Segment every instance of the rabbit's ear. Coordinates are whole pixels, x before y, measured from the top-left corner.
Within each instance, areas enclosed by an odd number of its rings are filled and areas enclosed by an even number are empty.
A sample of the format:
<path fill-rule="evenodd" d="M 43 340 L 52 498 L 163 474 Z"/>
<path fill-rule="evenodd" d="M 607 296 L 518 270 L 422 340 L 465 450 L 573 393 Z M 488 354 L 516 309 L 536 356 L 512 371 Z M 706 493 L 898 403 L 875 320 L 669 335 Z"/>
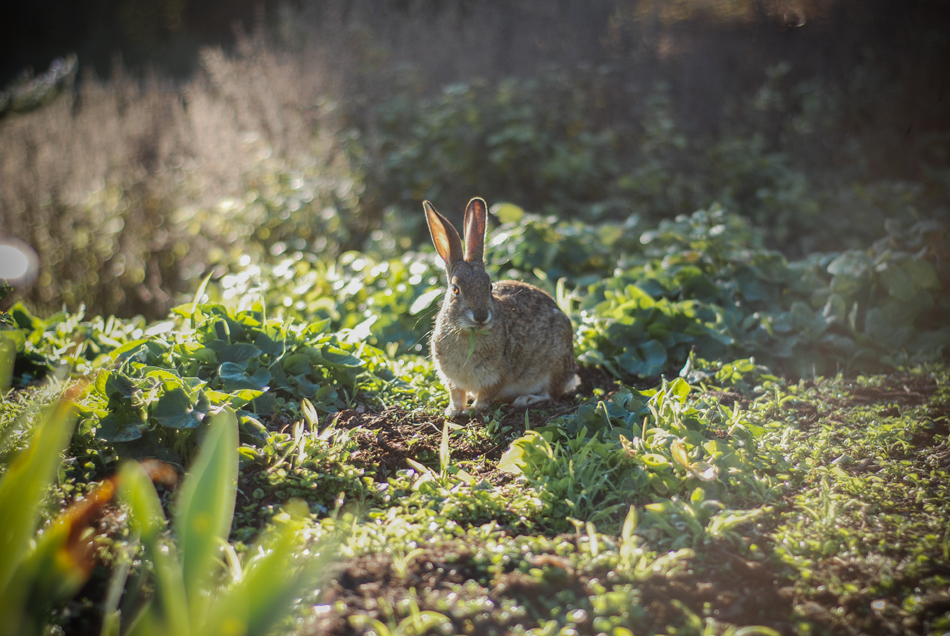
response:
<path fill-rule="evenodd" d="M 477 197 L 470 200 L 466 208 L 464 219 L 465 251 L 465 261 L 470 262 L 483 262 L 487 210 L 485 201 Z"/>
<path fill-rule="evenodd" d="M 433 242 L 438 253 L 444 262 L 450 276 L 456 264 L 463 260 L 463 250 L 461 240 L 457 231 L 451 223 L 436 210 L 429 201 L 423 201 L 427 222 Z"/>

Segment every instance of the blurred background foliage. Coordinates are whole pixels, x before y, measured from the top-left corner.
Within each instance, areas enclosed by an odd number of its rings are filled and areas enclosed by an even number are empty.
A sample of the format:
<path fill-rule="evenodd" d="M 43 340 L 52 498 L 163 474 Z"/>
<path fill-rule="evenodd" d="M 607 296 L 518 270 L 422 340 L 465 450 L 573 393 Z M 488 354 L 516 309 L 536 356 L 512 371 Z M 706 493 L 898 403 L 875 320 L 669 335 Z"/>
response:
<path fill-rule="evenodd" d="M 162 318 L 210 273 L 239 275 L 250 262 L 274 268 L 293 257 L 297 269 L 314 268 L 332 286 L 331 259 L 359 249 L 365 269 L 336 277 L 377 285 L 342 296 L 317 314 L 333 319 L 361 315 L 340 309 L 347 301 L 365 313 L 367 300 L 406 283 L 408 313 L 391 326 L 395 339 L 408 342 L 427 305 L 431 267 L 414 273 L 405 253 L 427 244 L 419 202 L 429 197 L 453 220 L 475 194 L 560 220 L 507 229 L 514 233 L 556 231 L 562 236 L 548 252 L 530 236 L 497 249 L 521 245 L 555 281 L 580 252 L 597 276 L 637 250 L 642 229 L 718 204 L 761 230 L 760 246 L 794 260 L 817 251 L 867 250 L 876 239 L 924 220 L 946 221 L 950 173 L 950 112 L 943 61 L 950 58 L 950 7 L 939 1 L 737 0 L 731 2 L 603 0 L 579 3 L 402 0 L 381 5 L 367 0 L 275 3 L 103 0 L 65 9 L 41 22 L 21 6 L 10 20 L 30 27 L 31 44 L 5 37 L 2 74 L 9 80 L 0 104 L 0 236 L 25 240 L 39 253 L 41 270 L 36 285 L 10 296 L 40 313 L 86 305 L 89 314 Z M 595 225 L 634 234 L 612 242 L 582 245 L 584 228 Z M 78 57 L 51 64 L 48 73 L 15 77 L 20 68 L 72 52 Z M 362 261 L 354 255 L 334 266 L 344 270 Z"/>

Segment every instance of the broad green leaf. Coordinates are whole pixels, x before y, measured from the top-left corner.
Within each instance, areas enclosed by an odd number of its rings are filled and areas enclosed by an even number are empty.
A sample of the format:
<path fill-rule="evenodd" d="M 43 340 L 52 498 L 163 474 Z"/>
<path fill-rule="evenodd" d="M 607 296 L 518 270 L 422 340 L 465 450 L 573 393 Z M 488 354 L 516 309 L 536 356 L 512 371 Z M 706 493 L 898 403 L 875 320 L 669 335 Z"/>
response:
<path fill-rule="evenodd" d="M 238 343 L 229 345 L 221 349 L 218 353 L 218 358 L 223 364 L 231 363 L 246 368 L 249 361 L 254 358 L 258 357 L 262 354 L 262 350 L 253 345 L 245 343 Z"/>
<path fill-rule="evenodd" d="M 264 394 L 263 390 L 241 389 L 231 392 L 227 395 L 225 400 L 218 403 L 228 403 L 232 408 L 239 409 Z"/>
<path fill-rule="evenodd" d="M 249 376 L 252 382 L 258 386 L 260 390 L 266 390 L 267 386 L 273 376 L 266 367 L 259 367 L 253 374 Z"/>
<path fill-rule="evenodd" d="M 19 328 L 29 331 L 33 331 L 37 329 L 42 329 L 46 322 L 35 316 L 20 302 L 18 302 L 9 310 L 9 314 L 13 317 L 14 321 Z"/>
<path fill-rule="evenodd" d="M 153 339 L 146 338 L 129 342 L 114 350 L 109 355 L 113 360 L 122 361 L 131 359 L 148 364 L 151 358 L 159 357 L 165 350 L 165 347 Z"/>
<path fill-rule="evenodd" d="M 813 311 L 806 303 L 799 301 L 792 303 L 791 312 L 795 327 L 812 335 L 817 335 L 822 333 L 827 329 L 828 325 L 827 321 L 821 314 Z"/>
<path fill-rule="evenodd" d="M 648 466 L 654 468 L 664 467 L 670 465 L 669 461 L 664 456 L 654 453 L 648 453 L 641 456 L 643 463 Z"/>
<path fill-rule="evenodd" d="M 231 362 L 223 362 L 218 369 L 218 374 L 222 381 L 226 392 L 231 392 L 243 389 L 259 390 L 263 390 L 267 388 L 267 384 L 271 379 L 271 373 L 265 368 L 260 368 L 250 377 L 246 372 L 246 368 L 238 364 Z"/>
<path fill-rule="evenodd" d="M 667 359 L 667 350 L 658 340 L 649 340 L 636 348 L 636 353 L 629 350 L 619 357 L 618 361 L 625 370 L 632 375 L 648 376 L 660 374 Z"/>
<path fill-rule="evenodd" d="M 137 390 L 131 379 L 127 376 L 117 371 L 112 372 L 108 371 L 100 371 L 97 375 L 95 385 L 96 390 L 106 397 L 111 399 L 115 396 L 122 398 L 131 399 L 135 394 Z"/>
<path fill-rule="evenodd" d="M 684 401 L 690 391 L 689 385 L 683 378 L 677 377 L 670 385 L 668 390 L 670 394 L 674 395 L 682 401 Z"/>
<path fill-rule="evenodd" d="M 18 329 L 0 329 L 0 343 L 6 341 L 12 344 L 14 353 L 23 351 L 26 343 L 26 336 L 22 330 Z"/>
<path fill-rule="evenodd" d="M 644 323 L 640 321 L 636 321 L 631 324 L 621 321 L 616 321 L 608 326 L 606 332 L 606 336 L 611 342 L 624 347 L 631 347 L 636 345 L 645 335 L 646 331 Z"/>
<path fill-rule="evenodd" d="M 503 455 L 498 464 L 499 470 L 515 474 L 523 474 L 532 462 L 553 460 L 554 452 L 551 445 L 542 434 L 534 430 L 527 430 L 524 435 L 512 442 L 509 448 Z"/>
<path fill-rule="evenodd" d="M 138 462 L 129 462 L 120 470 L 119 483 L 119 492 L 130 513 L 130 529 L 139 536 L 145 551 L 145 556 L 153 565 L 155 595 L 144 614 L 135 624 L 130 633 L 135 636 L 143 634 L 190 634 L 188 605 L 185 594 L 184 578 L 175 545 L 165 540 L 162 534 L 167 524 L 160 501 L 148 475 Z"/>
<path fill-rule="evenodd" d="M 630 303 L 634 307 L 645 309 L 655 306 L 656 302 L 647 292 L 634 285 L 628 285 L 624 291 L 626 297 L 625 301 Z"/>
<path fill-rule="evenodd" d="M 184 357 L 196 360 L 204 364 L 217 364 L 218 360 L 216 352 L 214 350 L 194 342 L 186 342 L 173 348 L 175 352 Z"/>
<path fill-rule="evenodd" d="M 912 350 L 924 352 L 928 352 L 936 358 L 944 351 L 950 350 L 950 326 L 939 330 L 923 332 L 914 334 L 907 346 Z"/>
<path fill-rule="evenodd" d="M 56 404 L 45 411 L 36 427 L 28 447 L 17 455 L 0 481 L 0 586 L 0 599 L 7 597 L 12 575 L 25 553 L 35 530 L 41 503 L 61 461 L 61 455 L 69 440 L 76 418 L 75 408 L 64 399 L 60 399 Z"/>
<path fill-rule="evenodd" d="M 147 415 L 143 409 L 126 409 L 120 412 L 113 412 L 100 420 L 96 433 L 97 437 L 108 442 L 129 442 L 141 438 L 147 427 Z"/>
<path fill-rule="evenodd" d="M 163 369 L 152 369 L 146 372 L 145 377 L 156 379 L 164 385 L 166 390 L 169 390 L 175 388 L 180 388 L 184 386 L 184 382 L 181 376 L 176 373 Z"/>
<path fill-rule="evenodd" d="M 198 456 L 191 467 L 179 493 L 175 526 L 181 552 L 182 570 L 187 597 L 192 617 L 198 616 L 205 591 L 217 572 L 218 557 L 222 543 L 227 540 L 234 510 L 238 464 L 238 425 L 233 412 L 224 412 L 214 417 Z"/>
<path fill-rule="evenodd" d="M 829 322 L 835 322 L 843 325 L 847 319 L 848 311 L 848 306 L 845 299 L 841 294 L 830 294 L 822 312 L 823 317 Z"/>
<path fill-rule="evenodd" d="M 318 556 L 303 552 L 300 537 L 308 511 L 305 504 L 297 502 L 275 518 L 275 527 L 266 534 L 258 548 L 249 550 L 251 557 L 244 566 L 242 577 L 220 592 L 210 603 L 205 619 L 200 622 L 196 631 L 204 636 L 227 636 L 241 634 L 265 636 L 270 633 L 276 623 L 287 616 L 287 612 L 295 600 L 313 587 L 315 580 L 333 552 L 331 544 L 324 544 Z"/>
<path fill-rule="evenodd" d="M 336 347 L 329 345 L 323 348 L 322 355 L 327 362 L 335 366 L 346 368 L 360 368 L 366 364 L 363 360 Z"/>
<path fill-rule="evenodd" d="M 894 349 L 900 348 L 904 343 L 915 331 L 915 321 L 920 313 L 929 309 L 933 306 L 933 298 L 929 292 L 922 291 L 911 300 L 907 301 L 893 300 L 881 306 L 871 308 L 867 313 L 865 319 L 865 332 L 869 337 Z"/>
<path fill-rule="evenodd" d="M 940 279 L 936 272 L 933 263 L 919 258 L 914 258 L 906 260 L 902 264 L 902 268 L 914 283 L 916 287 L 923 289 L 936 289 L 941 286 Z"/>
<path fill-rule="evenodd" d="M 895 298 L 902 301 L 907 301 L 911 299 L 915 296 L 916 288 L 914 279 L 898 263 L 890 263 L 880 273 L 881 278 L 890 295 Z"/>
<path fill-rule="evenodd" d="M 207 385 L 207 382 L 196 377 L 189 376 L 181 377 L 176 375 L 176 377 L 180 383 L 181 386 L 183 386 L 190 396 L 194 396 L 195 392 L 203 388 Z"/>
<path fill-rule="evenodd" d="M 501 457 L 497 465 L 498 470 L 516 475 L 523 474 L 525 465 L 524 458 L 524 448 L 512 444 L 506 452 Z"/>
<path fill-rule="evenodd" d="M 293 376 L 310 374 L 313 369 L 309 356 L 300 353 L 296 353 L 289 356 L 284 357 L 282 363 L 283 370 L 289 375 Z"/>
<path fill-rule="evenodd" d="M 492 212 L 498 219 L 501 224 L 515 223 L 521 221 L 525 213 L 523 209 L 518 206 L 511 203 L 498 203 L 492 206 Z"/>
<path fill-rule="evenodd" d="M 332 389 L 332 387 L 321 387 L 321 385 L 311 381 L 304 375 L 289 377 L 289 391 L 293 393 L 296 397 L 303 398 L 316 398 L 319 402 L 318 394 L 321 390 L 328 389 Z"/>
<path fill-rule="evenodd" d="M 689 458 L 686 454 L 686 450 L 683 446 L 683 442 L 679 440 L 674 440 L 670 447 L 670 452 L 675 462 L 684 468 L 689 468 Z"/>
<path fill-rule="evenodd" d="M 827 267 L 827 271 L 834 276 L 840 276 L 855 279 L 862 277 L 869 271 L 873 264 L 871 259 L 866 253 L 853 250 L 851 250 L 842 254 L 829 263 Z"/>
<path fill-rule="evenodd" d="M 436 299 L 443 295 L 443 291 L 437 288 L 426 292 L 419 296 L 411 305 L 409 311 L 410 315 L 416 315 L 428 309 Z"/>
<path fill-rule="evenodd" d="M 640 347 L 640 351 L 643 357 L 645 362 L 651 370 L 648 374 L 658 373 L 661 370 L 667 359 L 667 352 L 665 347 L 659 342 L 655 340 L 649 340 Z"/>
<path fill-rule="evenodd" d="M 285 346 L 283 342 L 274 339 L 263 332 L 259 332 L 255 338 L 254 345 L 260 350 L 262 354 L 273 356 L 280 355 L 283 351 Z"/>
<path fill-rule="evenodd" d="M 324 333 L 332 321 L 328 318 L 325 319 L 316 321 L 309 324 L 307 326 L 301 333 L 301 337 L 317 335 Z"/>
<path fill-rule="evenodd" d="M 756 274 L 756 271 L 748 267 L 739 267 L 735 275 L 735 279 L 738 284 L 740 291 L 748 301 L 757 302 L 766 302 L 773 298 L 774 293 L 771 287 Z"/>
<path fill-rule="evenodd" d="M 205 415 L 195 408 L 184 389 L 176 388 L 163 394 L 151 408 L 150 415 L 163 426 L 175 429 L 186 429 L 198 427 Z"/>
<path fill-rule="evenodd" d="M 11 385 L 14 371 L 18 348 L 16 342 L 11 338 L 4 337 L 8 334 L 13 333 L 19 333 L 22 337 L 22 333 L 18 331 L 0 331 L 0 395 L 5 394 Z"/>

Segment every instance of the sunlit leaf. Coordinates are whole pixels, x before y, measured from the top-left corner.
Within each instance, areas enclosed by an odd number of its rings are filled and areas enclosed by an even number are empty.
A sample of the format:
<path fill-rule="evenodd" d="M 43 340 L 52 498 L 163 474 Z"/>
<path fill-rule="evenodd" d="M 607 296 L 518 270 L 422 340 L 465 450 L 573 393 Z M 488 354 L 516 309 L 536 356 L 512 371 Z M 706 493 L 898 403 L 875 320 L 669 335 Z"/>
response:
<path fill-rule="evenodd" d="M 125 465 L 119 474 L 119 492 L 130 512 L 130 528 L 140 539 L 144 548 L 146 557 L 153 564 L 156 588 L 158 592 L 132 630 L 131 634 L 152 634 L 161 633 L 190 634 L 188 605 L 185 594 L 185 585 L 176 547 L 165 540 L 161 533 L 165 530 L 166 520 L 159 500 L 150 478 L 141 464 L 130 462 Z"/>
<path fill-rule="evenodd" d="M 222 543 L 227 539 L 234 510 L 238 464 L 238 425 L 233 413 L 225 412 L 214 417 L 198 456 L 192 465 L 179 493 L 175 526 L 181 552 L 182 573 L 192 617 L 197 615 L 203 602 L 202 594 L 217 572 L 216 564 Z"/>
<path fill-rule="evenodd" d="M 437 299 L 443 295 L 443 291 L 437 288 L 428 291 L 419 296 L 411 305 L 409 311 L 410 315 L 416 315 L 428 309 L 433 303 Z"/>
<path fill-rule="evenodd" d="M 35 530 L 41 502 L 61 460 L 61 454 L 69 440 L 76 418 L 74 407 L 63 398 L 44 412 L 28 447 L 18 454 L 0 480 L 0 509 L 3 513 L 0 517 L 0 598 L 8 598 L 12 604 L 10 612 L 17 611 L 16 601 L 6 595 L 14 593 L 9 587 L 14 572 L 24 555 Z"/>

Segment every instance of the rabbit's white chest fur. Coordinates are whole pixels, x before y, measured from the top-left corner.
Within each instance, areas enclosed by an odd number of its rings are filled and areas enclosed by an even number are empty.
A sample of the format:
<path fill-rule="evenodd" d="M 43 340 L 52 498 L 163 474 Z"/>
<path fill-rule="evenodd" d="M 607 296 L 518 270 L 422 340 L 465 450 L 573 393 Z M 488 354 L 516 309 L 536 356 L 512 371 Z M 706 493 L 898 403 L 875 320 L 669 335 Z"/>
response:
<path fill-rule="evenodd" d="M 501 378 L 498 372 L 485 369 L 480 370 L 463 367 L 457 367 L 450 364 L 440 366 L 439 370 L 443 380 L 447 380 L 452 384 L 466 392 L 477 393 L 483 389 L 497 384 Z"/>
<path fill-rule="evenodd" d="M 443 332 L 443 337 L 435 339 L 433 348 L 436 367 L 443 381 L 469 393 L 478 393 L 487 388 L 498 384 L 502 376 L 497 364 L 491 364 L 494 360 L 494 350 L 478 339 L 486 339 L 485 335 L 476 335 L 476 345 L 469 357 L 468 351 L 471 347 L 470 335 L 465 331 L 465 336 L 458 336 L 453 332 L 447 333 Z"/>
<path fill-rule="evenodd" d="M 477 335 L 475 347 L 470 356 L 468 354 L 471 344 L 470 336 L 458 337 L 446 334 L 445 338 L 437 339 L 435 343 L 435 360 L 437 369 L 443 381 L 469 393 L 478 394 L 493 387 L 497 392 L 495 398 L 508 398 L 532 394 L 547 394 L 546 390 L 551 378 L 551 373 L 531 374 L 503 374 L 498 361 L 500 351 L 504 346 L 499 346 L 504 340 L 504 333 L 495 332 L 490 335 Z"/>

